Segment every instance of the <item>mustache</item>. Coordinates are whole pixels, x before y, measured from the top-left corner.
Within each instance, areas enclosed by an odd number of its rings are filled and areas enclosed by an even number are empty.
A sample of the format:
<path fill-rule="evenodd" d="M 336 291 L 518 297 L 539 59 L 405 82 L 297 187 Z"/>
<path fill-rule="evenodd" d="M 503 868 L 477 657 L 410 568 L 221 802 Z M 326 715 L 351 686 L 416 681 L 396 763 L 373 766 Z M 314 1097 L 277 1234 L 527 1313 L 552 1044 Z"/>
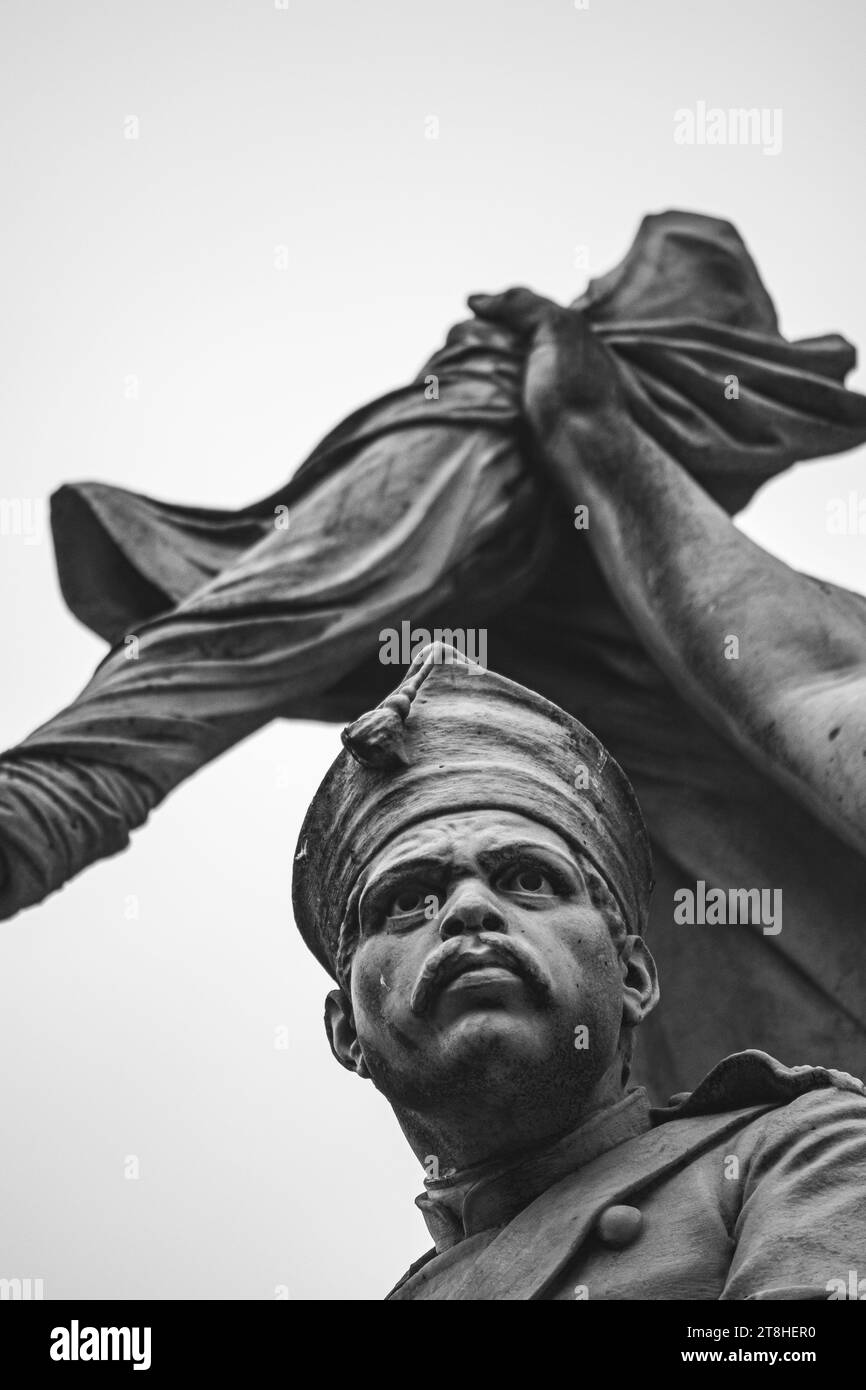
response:
<path fill-rule="evenodd" d="M 419 1017 L 429 1013 L 437 996 L 449 982 L 465 970 L 467 962 L 473 962 L 480 966 L 500 966 L 511 970 L 524 981 L 538 999 L 547 999 L 551 994 L 550 983 L 526 948 L 520 942 L 496 933 L 481 933 L 473 937 L 471 946 L 462 938 L 454 938 L 446 942 L 427 959 L 420 972 L 410 998 L 410 1010 Z"/>

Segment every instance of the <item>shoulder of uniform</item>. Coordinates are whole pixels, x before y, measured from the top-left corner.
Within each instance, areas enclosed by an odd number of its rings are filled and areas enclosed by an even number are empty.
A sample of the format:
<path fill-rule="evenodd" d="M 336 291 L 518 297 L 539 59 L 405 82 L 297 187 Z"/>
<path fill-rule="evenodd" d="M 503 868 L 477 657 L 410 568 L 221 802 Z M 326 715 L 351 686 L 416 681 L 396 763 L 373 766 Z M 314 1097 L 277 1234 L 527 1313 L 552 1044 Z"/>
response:
<path fill-rule="evenodd" d="M 802 1141 L 808 1147 L 814 1147 L 813 1139 L 820 1130 L 822 1145 L 833 1136 L 838 1138 L 843 1134 L 858 1139 L 861 1147 L 866 1149 L 866 1094 L 849 1089 L 832 1086 L 821 1086 L 780 1102 L 760 1116 L 763 1141 L 780 1142 L 787 1145 L 793 1140 Z"/>
<path fill-rule="evenodd" d="M 866 1086 L 862 1080 L 847 1073 L 826 1067 L 808 1065 L 787 1067 L 768 1054 L 757 1050 L 748 1050 L 728 1056 L 716 1065 L 693 1091 L 673 1096 L 665 1106 L 655 1107 L 651 1113 L 654 1124 L 758 1106 L 786 1107 L 808 1098 L 803 1109 L 808 1111 L 814 1108 L 820 1096 L 840 1097 L 866 1103 Z M 824 1114 L 828 1104 L 826 1100 L 818 1106 Z"/>

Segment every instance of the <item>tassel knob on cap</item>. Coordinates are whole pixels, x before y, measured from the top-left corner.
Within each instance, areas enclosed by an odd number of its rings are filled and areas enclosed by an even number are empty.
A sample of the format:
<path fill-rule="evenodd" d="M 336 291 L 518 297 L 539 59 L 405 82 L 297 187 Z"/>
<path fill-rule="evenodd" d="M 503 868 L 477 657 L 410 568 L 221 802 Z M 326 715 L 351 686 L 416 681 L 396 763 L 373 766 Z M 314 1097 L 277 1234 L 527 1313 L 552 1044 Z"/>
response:
<path fill-rule="evenodd" d="M 409 761 L 406 750 L 405 727 L 415 696 L 440 655 L 441 642 L 427 647 L 415 658 L 402 685 L 374 709 L 362 715 L 342 731 L 341 738 L 346 749 L 358 763 L 365 767 L 380 770 L 395 770 L 408 765 Z"/>

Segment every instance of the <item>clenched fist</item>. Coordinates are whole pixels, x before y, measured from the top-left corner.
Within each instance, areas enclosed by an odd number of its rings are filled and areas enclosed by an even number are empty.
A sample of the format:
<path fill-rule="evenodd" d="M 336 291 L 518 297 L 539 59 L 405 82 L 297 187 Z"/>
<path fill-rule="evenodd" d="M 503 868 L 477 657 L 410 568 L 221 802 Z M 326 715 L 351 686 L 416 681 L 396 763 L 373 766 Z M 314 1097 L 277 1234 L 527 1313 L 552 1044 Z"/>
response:
<path fill-rule="evenodd" d="M 525 413 L 542 447 L 549 445 L 567 420 L 578 424 L 583 418 L 590 427 L 597 428 L 601 416 L 606 430 L 622 428 L 626 415 L 618 366 L 613 356 L 595 334 L 579 311 L 562 307 L 522 286 L 496 295 L 472 294 L 467 301 L 476 316 L 508 327 L 527 342 L 527 357 L 523 389 Z"/>

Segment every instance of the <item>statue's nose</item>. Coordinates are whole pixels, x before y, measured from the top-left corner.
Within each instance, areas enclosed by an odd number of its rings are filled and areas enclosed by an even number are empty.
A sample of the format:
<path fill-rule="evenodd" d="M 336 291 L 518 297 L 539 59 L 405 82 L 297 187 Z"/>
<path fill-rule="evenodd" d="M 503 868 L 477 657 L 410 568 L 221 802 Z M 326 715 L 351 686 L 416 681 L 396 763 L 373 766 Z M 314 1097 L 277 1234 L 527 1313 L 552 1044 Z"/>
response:
<path fill-rule="evenodd" d="M 480 884 L 465 884 L 452 895 L 442 916 L 439 931 L 443 940 L 465 933 L 485 931 L 503 932 L 507 930 L 505 920 L 495 900 L 486 888 Z"/>

